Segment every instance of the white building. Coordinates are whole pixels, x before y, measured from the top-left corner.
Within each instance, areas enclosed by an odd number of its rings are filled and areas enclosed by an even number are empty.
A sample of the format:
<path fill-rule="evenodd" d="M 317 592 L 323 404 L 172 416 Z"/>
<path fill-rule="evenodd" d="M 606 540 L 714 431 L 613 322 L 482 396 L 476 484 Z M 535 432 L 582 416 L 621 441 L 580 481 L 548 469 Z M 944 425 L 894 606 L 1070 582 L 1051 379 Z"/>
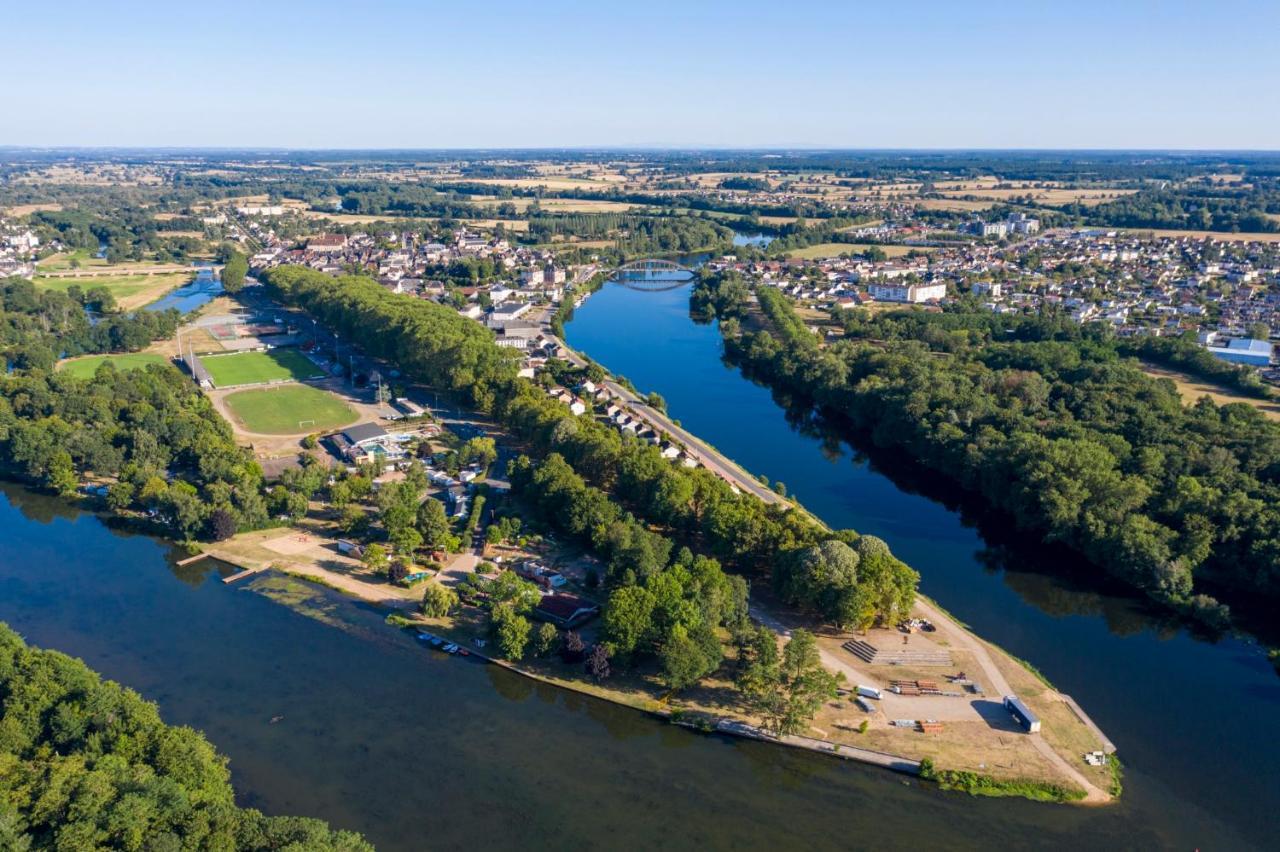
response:
<path fill-rule="evenodd" d="M 916 304 L 942 300 L 946 295 L 946 285 L 942 282 L 932 282 L 919 284 L 892 282 L 877 283 L 869 284 L 869 293 L 874 300 L 881 301 L 911 303 Z"/>
<path fill-rule="evenodd" d="M 1015 213 L 1010 216 L 1007 222 L 1009 229 L 1015 233 L 1030 235 L 1038 232 L 1040 227 L 1039 219 L 1029 218 L 1025 213 Z"/>

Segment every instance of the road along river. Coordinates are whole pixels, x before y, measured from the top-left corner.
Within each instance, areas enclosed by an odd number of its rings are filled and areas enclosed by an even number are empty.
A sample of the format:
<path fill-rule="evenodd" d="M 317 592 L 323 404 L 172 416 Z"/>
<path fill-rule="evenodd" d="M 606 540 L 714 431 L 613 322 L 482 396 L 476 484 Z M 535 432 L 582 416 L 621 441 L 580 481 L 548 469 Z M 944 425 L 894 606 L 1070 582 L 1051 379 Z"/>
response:
<path fill-rule="evenodd" d="M 885 538 L 895 553 L 922 573 L 922 590 L 983 637 L 1032 662 L 1060 689 L 1074 696 L 1116 745 L 1126 766 L 1124 797 L 1117 810 L 1133 831 L 1168 830 L 1179 846 L 1267 845 L 1273 841 L 1272 818 L 1280 809 L 1280 740 L 1269 733 L 1280 714 L 1280 681 L 1256 645 L 1232 638 L 1213 643 L 1191 635 L 1135 599 L 1109 590 L 1105 582 L 1068 554 L 1013 537 L 1004 521 L 977 513 L 902 462 L 877 456 L 873 465 L 838 434 L 805 416 L 789 415 L 782 402 L 722 362 L 718 329 L 694 324 L 688 316 L 688 287 L 648 293 L 609 283 L 579 308 L 566 328 L 566 343 L 634 383 L 642 394 L 655 390 L 666 399 L 668 415 L 749 471 L 782 481 L 803 505 L 834 528 L 848 527 Z"/>

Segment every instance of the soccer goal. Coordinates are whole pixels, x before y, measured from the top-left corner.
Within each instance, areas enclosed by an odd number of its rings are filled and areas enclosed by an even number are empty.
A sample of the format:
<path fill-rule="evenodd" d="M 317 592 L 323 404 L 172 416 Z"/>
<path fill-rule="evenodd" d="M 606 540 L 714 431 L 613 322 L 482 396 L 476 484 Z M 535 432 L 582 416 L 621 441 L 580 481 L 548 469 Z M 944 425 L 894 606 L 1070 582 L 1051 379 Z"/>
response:
<path fill-rule="evenodd" d="M 316 421 L 313 419 L 306 420 L 302 420 L 298 421 L 298 426 L 300 430 L 305 428 L 309 426 L 314 428 Z"/>

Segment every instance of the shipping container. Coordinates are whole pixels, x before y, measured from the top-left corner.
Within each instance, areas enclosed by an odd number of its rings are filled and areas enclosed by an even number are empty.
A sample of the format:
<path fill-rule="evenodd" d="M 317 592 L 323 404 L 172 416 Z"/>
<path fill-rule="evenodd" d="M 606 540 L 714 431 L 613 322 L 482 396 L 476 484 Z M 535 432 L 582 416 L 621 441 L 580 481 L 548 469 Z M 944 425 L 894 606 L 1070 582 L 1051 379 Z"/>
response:
<path fill-rule="evenodd" d="M 1011 695 L 1004 698 L 1004 706 L 1025 730 L 1030 733 L 1034 733 L 1040 730 L 1041 723 L 1037 716 L 1017 697 Z"/>

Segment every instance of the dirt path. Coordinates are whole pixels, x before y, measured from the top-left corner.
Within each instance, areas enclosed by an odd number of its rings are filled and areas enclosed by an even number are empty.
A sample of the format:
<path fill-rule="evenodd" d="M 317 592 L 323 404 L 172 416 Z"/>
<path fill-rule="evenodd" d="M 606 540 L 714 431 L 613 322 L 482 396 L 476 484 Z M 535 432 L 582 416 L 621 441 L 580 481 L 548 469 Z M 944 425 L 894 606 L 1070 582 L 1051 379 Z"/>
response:
<path fill-rule="evenodd" d="M 901 696 L 886 690 L 881 679 L 861 669 L 848 658 L 825 647 L 819 641 L 818 648 L 821 661 L 826 668 L 844 675 L 847 686 L 851 688 L 858 685 L 873 686 L 882 690 L 882 699 L 876 704 L 888 719 L 916 719 L 927 718 L 942 721 L 967 722 L 985 722 L 984 717 L 974 708 L 972 699 L 947 696 Z M 789 637 L 791 631 L 776 617 L 753 606 L 750 613 L 752 617 L 784 637 Z"/>
<path fill-rule="evenodd" d="M 994 690 L 1002 696 L 1015 694 L 1013 690 L 983 644 L 931 602 L 918 596 L 916 606 L 917 611 L 936 624 L 945 624 L 949 626 L 949 633 L 956 644 L 971 652 Z M 1112 797 L 1106 792 L 1097 787 L 1047 743 L 1039 733 L 1028 734 L 1032 744 L 1039 753 L 1086 792 L 1085 803 L 1103 803 L 1111 801 Z"/>
<path fill-rule="evenodd" d="M 281 560 L 278 566 L 288 573 L 310 577 L 353 596 L 374 604 L 402 609 L 410 609 L 415 607 L 420 597 L 412 597 L 412 590 L 394 588 L 390 586 L 371 583 L 322 568 L 312 563 Z"/>

